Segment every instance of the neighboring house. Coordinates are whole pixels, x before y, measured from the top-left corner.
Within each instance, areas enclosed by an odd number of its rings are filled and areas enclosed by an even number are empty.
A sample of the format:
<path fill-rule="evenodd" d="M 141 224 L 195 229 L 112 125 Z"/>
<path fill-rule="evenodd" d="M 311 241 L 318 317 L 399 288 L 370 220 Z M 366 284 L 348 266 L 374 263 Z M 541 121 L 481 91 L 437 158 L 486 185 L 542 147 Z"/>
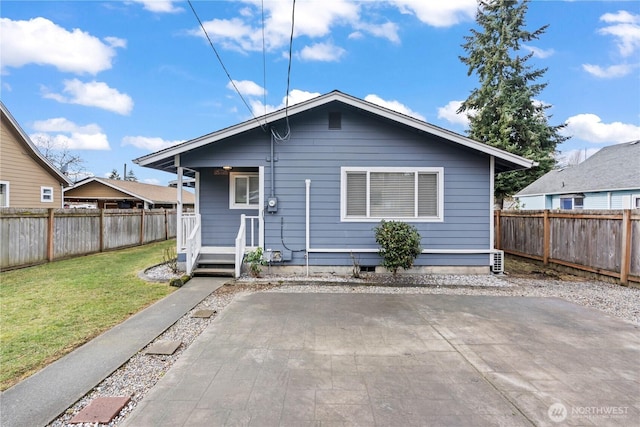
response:
<path fill-rule="evenodd" d="M 559 209 L 573 210 L 586 209 L 627 209 L 640 208 L 640 140 L 627 143 L 612 145 L 603 148 L 581 163 L 556 170 L 552 170 L 516 194 L 515 198 L 519 201 L 519 208 L 528 210 Z"/>
<path fill-rule="evenodd" d="M 211 254 L 232 253 L 231 262 L 237 274 L 246 247 L 262 247 L 274 266 L 290 266 L 290 272 L 351 272 L 354 255 L 365 270 L 370 271 L 381 264 L 373 229 L 382 219 L 404 221 L 416 226 L 422 237 L 423 254 L 416 261 L 415 271 L 488 272 L 495 253 L 493 245 L 493 173 L 532 167 L 534 162 L 343 93 L 335 91 L 321 96 L 136 159 L 136 164 L 178 174 L 179 183 L 187 176 L 195 179 L 197 209 L 195 217 L 181 217 L 182 222 L 189 225 L 178 228 L 178 252 L 188 267 L 213 263 Z"/>
<path fill-rule="evenodd" d="M 2 102 L 0 103 L 0 207 L 31 208 L 61 208 L 63 204 L 62 189 L 73 183 L 47 159 L 40 152 Z"/>
<path fill-rule="evenodd" d="M 178 205 L 178 194 L 175 188 L 161 186 L 131 181 L 91 177 L 77 183 L 72 187 L 65 190 L 64 195 L 65 204 L 69 207 L 86 207 L 90 206 L 101 209 L 127 209 L 131 208 L 144 209 L 156 209 L 160 208 L 175 209 Z M 182 190 L 182 204 L 184 210 L 194 210 L 195 197 L 192 192 Z"/>

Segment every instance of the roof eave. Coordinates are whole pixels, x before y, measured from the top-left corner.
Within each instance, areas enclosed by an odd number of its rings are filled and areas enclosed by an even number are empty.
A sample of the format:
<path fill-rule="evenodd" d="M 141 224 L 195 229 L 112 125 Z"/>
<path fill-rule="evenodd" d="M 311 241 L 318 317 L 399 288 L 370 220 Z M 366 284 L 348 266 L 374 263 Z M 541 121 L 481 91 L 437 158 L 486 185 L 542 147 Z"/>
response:
<path fill-rule="evenodd" d="M 340 101 L 351 106 L 425 132 L 459 144 L 502 160 L 510 165 L 510 170 L 527 169 L 536 166 L 536 162 L 471 139 L 451 131 L 430 124 L 421 120 L 351 96 L 338 91 L 333 91 L 327 94 L 293 105 L 288 110 L 282 109 L 265 115 L 185 142 L 177 146 L 172 147 L 134 159 L 133 162 L 141 166 L 155 167 L 151 164 L 165 161 L 168 167 L 163 168 L 157 166 L 157 169 L 166 170 L 175 168 L 173 160 L 166 160 L 172 157 L 217 141 L 226 138 L 276 122 L 290 116 L 336 101 Z"/>

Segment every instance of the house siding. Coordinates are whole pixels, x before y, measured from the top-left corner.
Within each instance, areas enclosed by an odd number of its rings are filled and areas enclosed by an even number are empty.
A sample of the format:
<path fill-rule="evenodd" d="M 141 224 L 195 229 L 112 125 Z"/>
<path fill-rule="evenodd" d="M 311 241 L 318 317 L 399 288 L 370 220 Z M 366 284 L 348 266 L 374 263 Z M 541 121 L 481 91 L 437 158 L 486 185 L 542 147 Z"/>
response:
<path fill-rule="evenodd" d="M 326 106 L 291 117 L 291 139 L 275 144 L 275 194 L 278 199 L 278 213 L 265 215 L 265 249 L 294 251 L 292 264 L 304 265 L 305 233 L 305 179 L 311 180 L 310 195 L 310 248 L 354 249 L 377 249 L 373 229 L 378 222 L 340 222 L 341 167 L 444 167 L 444 222 L 408 222 L 416 226 L 422 237 L 422 246 L 426 249 L 488 249 L 490 245 L 490 157 L 425 134 L 419 133 L 380 119 L 372 120 L 369 115 L 341 106 Z M 270 195 L 270 134 L 258 130 L 203 147 L 182 155 L 180 165 L 201 170 L 201 207 L 203 230 L 203 244 L 231 246 L 237 232 L 241 211 L 228 209 L 228 177 L 214 175 L 212 167 L 233 166 L 235 171 L 239 168 L 264 166 L 265 201 Z M 489 257 L 485 254 L 449 255 L 430 254 L 419 257 L 415 265 L 448 265 L 487 266 Z M 352 265 L 349 253 L 312 253 L 309 261 L 314 265 Z M 342 111 L 342 129 L 328 130 L 328 116 L 330 112 Z M 359 253 L 361 265 L 379 265 L 378 254 Z M 284 124 L 277 128 L 283 134 Z M 247 211 L 252 216 L 256 211 Z"/>
<path fill-rule="evenodd" d="M 0 181 L 5 181 L 9 183 L 10 196 L 9 201 L 9 207 L 24 208 L 60 208 L 62 204 L 62 193 L 61 182 L 45 170 L 32 156 L 31 149 L 20 142 L 20 137 L 7 125 L 9 121 L 3 116 L 0 125 Z M 41 202 L 41 187 L 51 187 L 53 191 L 53 202 Z"/>

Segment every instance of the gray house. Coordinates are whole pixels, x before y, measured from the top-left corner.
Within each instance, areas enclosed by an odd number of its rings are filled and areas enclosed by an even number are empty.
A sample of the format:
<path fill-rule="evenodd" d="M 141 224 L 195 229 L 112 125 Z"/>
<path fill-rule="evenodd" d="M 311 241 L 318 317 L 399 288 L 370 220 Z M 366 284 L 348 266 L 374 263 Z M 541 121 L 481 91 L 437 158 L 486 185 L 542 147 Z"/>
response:
<path fill-rule="evenodd" d="M 380 265 L 373 229 L 381 219 L 405 221 L 416 226 L 422 237 L 423 254 L 416 259 L 415 272 L 489 272 L 491 267 L 501 268 L 502 257 L 493 247 L 493 173 L 532 167 L 534 162 L 475 141 L 460 135 L 334 90 L 327 94 L 209 134 L 134 160 L 139 165 L 178 174 L 178 189 L 187 177 L 195 179 L 196 199 L 195 215 L 180 215 L 177 248 L 188 270 L 211 267 L 216 263 L 227 263 L 237 277 L 246 249 L 261 246 L 272 265 L 297 274 L 328 272 L 346 273 L 351 271 L 353 255 L 368 272 Z"/>
<path fill-rule="evenodd" d="M 629 209 L 640 208 L 640 140 L 627 143 L 614 145 L 603 148 L 580 164 L 550 171 L 515 195 L 522 209 L 531 210 L 554 209 L 576 210 L 585 209 Z"/>

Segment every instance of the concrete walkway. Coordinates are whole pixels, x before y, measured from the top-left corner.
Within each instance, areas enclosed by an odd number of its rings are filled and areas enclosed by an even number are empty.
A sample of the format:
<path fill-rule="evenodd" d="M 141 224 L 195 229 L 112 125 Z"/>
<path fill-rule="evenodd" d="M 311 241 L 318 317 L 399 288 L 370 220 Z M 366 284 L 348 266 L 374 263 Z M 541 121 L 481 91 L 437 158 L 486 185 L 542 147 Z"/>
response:
<path fill-rule="evenodd" d="M 137 314 L 4 392 L 0 396 L 0 426 L 6 427 L 43 426 L 52 421 L 153 340 L 210 294 L 225 283 L 227 279 L 207 278 L 194 278 L 181 288 Z"/>
<path fill-rule="evenodd" d="M 638 426 L 640 422 L 640 330 L 637 325 L 614 319 L 602 313 L 554 298 L 433 295 L 257 293 L 236 298 L 187 350 L 123 423 L 128 427 L 155 426 L 315 426 L 319 425 L 412 426 L 551 426 L 559 425 Z"/>

